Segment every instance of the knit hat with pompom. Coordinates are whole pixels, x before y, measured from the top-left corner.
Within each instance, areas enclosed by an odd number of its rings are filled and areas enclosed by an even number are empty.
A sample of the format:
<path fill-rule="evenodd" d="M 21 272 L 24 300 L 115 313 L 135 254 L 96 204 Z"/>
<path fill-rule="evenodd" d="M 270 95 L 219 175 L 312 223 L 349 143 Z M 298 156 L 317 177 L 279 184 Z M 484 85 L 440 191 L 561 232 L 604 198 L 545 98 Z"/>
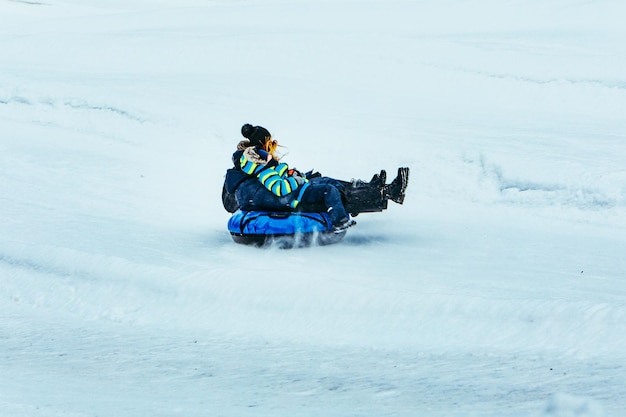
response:
<path fill-rule="evenodd" d="M 252 146 L 262 146 L 266 141 L 266 137 L 271 137 L 270 132 L 266 129 L 260 126 L 253 126 L 250 124 L 244 124 L 241 129 L 242 135 L 249 140 Z"/>

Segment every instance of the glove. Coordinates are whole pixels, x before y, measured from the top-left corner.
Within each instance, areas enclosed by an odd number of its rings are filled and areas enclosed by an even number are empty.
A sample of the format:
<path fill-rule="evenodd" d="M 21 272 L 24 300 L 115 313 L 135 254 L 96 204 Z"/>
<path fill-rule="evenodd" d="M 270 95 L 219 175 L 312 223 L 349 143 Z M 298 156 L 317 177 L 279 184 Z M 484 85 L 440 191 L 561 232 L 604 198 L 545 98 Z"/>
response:
<path fill-rule="evenodd" d="M 304 177 L 302 173 L 295 169 L 290 169 L 288 172 L 289 176 L 295 179 L 299 186 L 306 182 L 306 178 Z"/>
<path fill-rule="evenodd" d="M 319 177 L 323 176 L 322 175 L 321 173 L 310 170 L 305 174 L 305 178 L 308 180 Z"/>

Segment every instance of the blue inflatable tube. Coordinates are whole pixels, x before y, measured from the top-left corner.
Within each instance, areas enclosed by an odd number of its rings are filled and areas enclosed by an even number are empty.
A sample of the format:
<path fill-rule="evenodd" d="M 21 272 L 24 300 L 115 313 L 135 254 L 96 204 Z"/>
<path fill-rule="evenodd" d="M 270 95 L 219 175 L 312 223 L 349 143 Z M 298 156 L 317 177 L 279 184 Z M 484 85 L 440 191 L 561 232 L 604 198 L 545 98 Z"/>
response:
<path fill-rule="evenodd" d="M 276 244 L 281 247 L 307 246 L 313 244 L 324 245 L 339 242 L 347 234 L 345 230 L 339 233 L 334 232 L 329 216 L 323 212 L 282 212 L 260 211 L 247 211 L 237 210 L 228 221 L 228 228 L 234 241 L 238 243 L 260 246 L 271 244 Z"/>

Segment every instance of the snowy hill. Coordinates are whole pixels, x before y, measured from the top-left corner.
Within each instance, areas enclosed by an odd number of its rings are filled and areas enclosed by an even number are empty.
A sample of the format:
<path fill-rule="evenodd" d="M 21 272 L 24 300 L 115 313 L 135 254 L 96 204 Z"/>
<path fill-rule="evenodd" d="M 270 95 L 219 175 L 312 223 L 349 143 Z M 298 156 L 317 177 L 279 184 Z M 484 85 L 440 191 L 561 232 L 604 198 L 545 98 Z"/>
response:
<path fill-rule="evenodd" d="M 626 414 L 626 104 L 624 4 L 616 0 L 581 2 L 560 0 L 392 1 L 47 0 L 29 1 L 0 1 L 0 415 L 13 417 L 160 416 L 618 416 Z M 297 250 L 259 249 L 233 244 L 219 196 L 242 123 L 265 125 L 280 142 L 289 165 L 348 180 L 407 165 L 412 171 L 406 202 L 379 214 L 362 214 L 341 244 Z"/>

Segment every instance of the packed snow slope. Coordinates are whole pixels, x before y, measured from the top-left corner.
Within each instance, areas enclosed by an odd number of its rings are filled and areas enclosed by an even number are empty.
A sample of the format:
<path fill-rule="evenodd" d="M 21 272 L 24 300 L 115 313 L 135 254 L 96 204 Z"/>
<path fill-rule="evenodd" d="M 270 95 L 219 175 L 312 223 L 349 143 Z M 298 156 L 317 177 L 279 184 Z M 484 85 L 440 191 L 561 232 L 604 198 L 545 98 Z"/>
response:
<path fill-rule="evenodd" d="M 626 34 L 623 1 L 512 0 L 508 1 L 200 0 L 3 0 L 0 11 L 0 415 L 9 417 L 174 416 L 626 416 Z M 233 244 L 220 198 L 221 184 L 244 123 L 264 125 L 281 142 L 285 162 L 302 170 L 314 169 L 339 179 L 366 179 L 384 167 L 392 178 L 398 166 L 411 167 L 407 201 L 378 214 L 363 214 L 339 245 L 292 250 L 260 249 Z"/>

